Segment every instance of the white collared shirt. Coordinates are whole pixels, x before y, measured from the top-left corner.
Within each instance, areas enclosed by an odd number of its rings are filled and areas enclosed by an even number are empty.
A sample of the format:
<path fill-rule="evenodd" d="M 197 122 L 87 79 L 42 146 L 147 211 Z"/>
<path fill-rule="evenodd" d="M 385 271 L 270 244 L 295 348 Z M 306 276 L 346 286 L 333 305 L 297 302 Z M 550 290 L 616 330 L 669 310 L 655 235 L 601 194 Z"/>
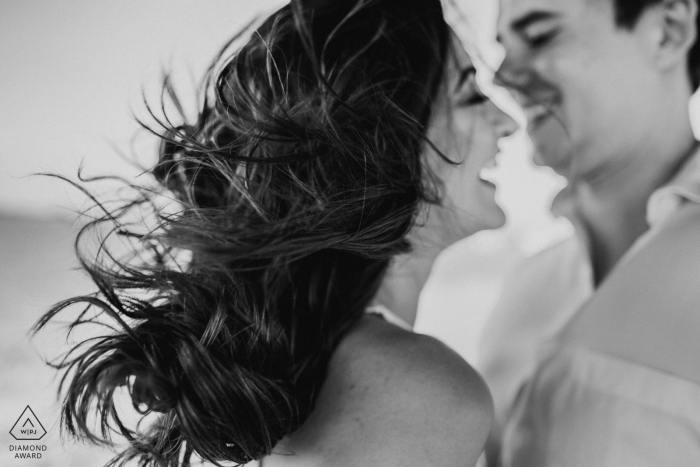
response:
<path fill-rule="evenodd" d="M 497 414 L 497 429 L 502 438 L 502 461 L 505 466 L 547 467 L 552 466 L 663 466 L 700 465 L 700 384 L 642 364 L 617 358 L 557 340 L 558 335 L 594 294 L 592 269 L 584 243 L 579 237 L 573 236 L 529 259 L 509 276 L 500 300 L 484 333 L 480 369 L 493 393 Z M 622 261 L 626 261 L 644 246 L 685 202 L 700 203 L 700 152 L 696 152 L 669 183 L 652 194 L 647 205 L 647 214 L 650 230 L 635 243 Z M 660 449 L 658 433 L 664 433 L 664 445 Z"/>

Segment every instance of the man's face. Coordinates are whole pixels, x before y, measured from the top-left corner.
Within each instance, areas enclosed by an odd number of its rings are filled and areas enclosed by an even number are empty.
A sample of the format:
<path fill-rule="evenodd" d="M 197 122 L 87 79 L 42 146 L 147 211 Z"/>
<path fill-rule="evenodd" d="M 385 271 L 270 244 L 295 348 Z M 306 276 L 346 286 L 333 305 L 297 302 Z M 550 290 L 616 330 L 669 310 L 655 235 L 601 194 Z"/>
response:
<path fill-rule="evenodd" d="M 649 52 L 648 39 L 638 28 L 631 30 L 620 28 L 615 24 L 613 0 L 501 0 L 499 23 L 499 40 L 505 48 L 506 56 L 497 78 L 512 90 L 515 97 L 524 108 L 528 118 L 528 130 L 537 151 L 537 161 L 552 168 L 572 181 L 591 180 L 626 166 L 638 146 L 647 138 L 649 125 L 658 124 L 651 98 L 659 91 Z"/>

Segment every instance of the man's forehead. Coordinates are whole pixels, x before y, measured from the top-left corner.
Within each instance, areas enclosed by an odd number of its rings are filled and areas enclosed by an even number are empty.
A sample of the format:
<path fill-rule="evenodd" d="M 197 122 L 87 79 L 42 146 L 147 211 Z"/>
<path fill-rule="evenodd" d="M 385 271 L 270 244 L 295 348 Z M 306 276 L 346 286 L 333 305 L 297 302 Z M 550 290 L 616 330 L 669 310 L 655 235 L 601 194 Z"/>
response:
<path fill-rule="evenodd" d="M 499 31 L 504 31 L 509 30 L 520 24 L 526 19 L 553 17 L 573 17 L 584 14 L 592 8 L 596 8 L 605 7 L 609 8 L 614 0 L 500 0 L 500 8 L 498 26 Z"/>

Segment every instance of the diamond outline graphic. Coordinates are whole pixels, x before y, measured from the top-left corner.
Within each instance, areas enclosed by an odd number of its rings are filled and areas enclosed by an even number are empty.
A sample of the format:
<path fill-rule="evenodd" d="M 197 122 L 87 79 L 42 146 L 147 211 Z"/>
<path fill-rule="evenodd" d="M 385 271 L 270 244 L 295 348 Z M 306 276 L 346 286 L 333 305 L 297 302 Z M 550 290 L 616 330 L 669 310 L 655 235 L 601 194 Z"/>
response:
<path fill-rule="evenodd" d="M 27 406 L 17 420 L 13 426 L 9 433 L 18 441 L 25 440 L 39 440 L 47 434 L 45 429 L 29 405 Z M 38 425 L 43 433 L 38 437 L 17 437 L 13 432 L 20 422 L 20 421 L 24 420 L 24 424 L 20 428 L 24 427 L 28 419 L 33 426 L 32 418 Z"/>

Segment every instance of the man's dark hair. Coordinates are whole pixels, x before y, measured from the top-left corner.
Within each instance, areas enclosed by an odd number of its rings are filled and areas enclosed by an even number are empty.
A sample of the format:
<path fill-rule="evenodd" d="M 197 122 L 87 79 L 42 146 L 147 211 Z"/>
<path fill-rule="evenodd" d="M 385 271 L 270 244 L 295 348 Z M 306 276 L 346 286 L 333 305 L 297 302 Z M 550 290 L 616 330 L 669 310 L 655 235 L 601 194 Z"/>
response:
<path fill-rule="evenodd" d="M 616 21 L 619 26 L 631 29 L 635 26 L 642 14 L 648 7 L 659 4 L 663 0 L 614 0 L 614 4 L 616 12 Z M 700 85 L 700 47 L 697 40 L 688 54 L 688 66 L 690 78 L 693 90 L 697 90 Z M 700 24 L 699 19 L 696 19 L 696 25 L 700 31 Z"/>

